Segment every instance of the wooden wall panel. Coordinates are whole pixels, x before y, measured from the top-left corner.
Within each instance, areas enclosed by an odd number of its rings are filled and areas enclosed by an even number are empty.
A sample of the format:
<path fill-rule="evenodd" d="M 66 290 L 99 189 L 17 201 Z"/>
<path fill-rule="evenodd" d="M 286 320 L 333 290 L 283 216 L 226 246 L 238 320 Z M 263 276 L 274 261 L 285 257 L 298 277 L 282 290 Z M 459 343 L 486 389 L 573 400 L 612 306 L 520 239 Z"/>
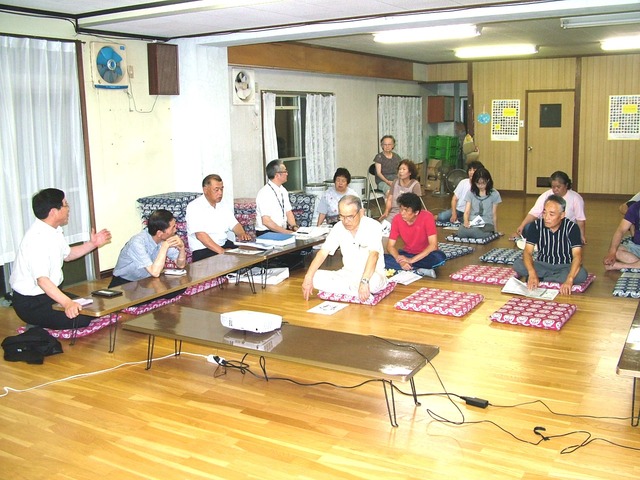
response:
<path fill-rule="evenodd" d="M 475 116 L 483 112 L 491 113 L 491 101 L 497 99 L 520 99 L 520 120 L 526 120 L 525 108 L 526 94 L 527 90 L 555 90 L 575 88 L 575 59 L 571 58 L 556 59 L 476 62 L 472 65 L 473 73 L 473 99 Z M 475 141 L 480 150 L 480 160 L 491 172 L 497 190 L 508 190 L 523 191 L 525 175 L 525 128 L 520 129 L 519 142 L 499 142 L 490 140 L 490 125 L 481 125 L 475 121 Z"/>
<path fill-rule="evenodd" d="M 427 82 L 431 83 L 436 82 L 444 83 L 449 82 L 464 82 L 468 81 L 468 63 L 449 63 L 445 64 L 431 64 L 426 66 L 427 74 Z"/>
<path fill-rule="evenodd" d="M 228 64 L 233 65 L 240 65 L 303 71 L 332 74 L 404 80 L 413 80 L 413 62 L 369 55 L 292 43 L 269 43 L 262 44 L 228 47 Z"/>
<path fill-rule="evenodd" d="M 608 140 L 608 122 L 609 96 L 613 95 L 640 94 L 640 55 L 614 55 L 582 58 L 581 118 L 579 155 L 580 169 L 579 178 L 582 192 L 604 194 L 634 194 L 640 190 L 640 140 Z"/>

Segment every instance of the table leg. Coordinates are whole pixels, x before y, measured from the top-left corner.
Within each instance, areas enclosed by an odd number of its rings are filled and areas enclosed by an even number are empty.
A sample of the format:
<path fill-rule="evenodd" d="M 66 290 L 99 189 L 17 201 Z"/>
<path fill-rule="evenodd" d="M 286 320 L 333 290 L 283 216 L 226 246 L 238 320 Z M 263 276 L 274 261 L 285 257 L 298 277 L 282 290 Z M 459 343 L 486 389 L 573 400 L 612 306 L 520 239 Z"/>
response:
<path fill-rule="evenodd" d="M 182 344 L 182 340 L 176 340 L 178 339 L 174 340 L 174 348 L 175 356 L 179 356 L 181 353 Z"/>
<path fill-rule="evenodd" d="M 414 400 L 415 405 L 417 406 L 421 406 L 421 404 L 418 400 L 417 394 L 415 386 L 415 383 L 413 378 L 411 378 L 410 381 L 410 385 L 412 393 Z"/>
<path fill-rule="evenodd" d="M 638 383 L 637 382 L 638 379 L 634 376 L 633 381 L 632 397 L 631 420 L 631 426 L 637 427 L 640 423 L 640 408 L 636 415 L 636 399 Z"/>
<path fill-rule="evenodd" d="M 394 392 L 393 382 L 389 380 L 382 380 L 383 387 L 389 418 L 392 427 L 398 427 L 396 415 Z M 387 391 L 387 383 L 389 384 L 390 390 L 390 399 Z"/>
<path fill-rule="evenodd" d="M 118 323 L 119 322 L 115 321 L 109 327 L 109 348 L 108 352 L 113 353 L 115 349 L 116 338 Z"/>
<path fill-rule="evenodd" d="M 155 339 L 155 335 L 149 335 L 148 342 L 148 352 L 147 359 L 146 370 L 150 370 L 152 362 L 153 358 L 153 354 Z"/>
<path fill-rule="evenodd" d="M 256 292 L 254 280 L 252 270 L 252 268 L 248 268 L 247 271 L 248 280 L 251 290 L 253 294 L 256 294 Z"/>

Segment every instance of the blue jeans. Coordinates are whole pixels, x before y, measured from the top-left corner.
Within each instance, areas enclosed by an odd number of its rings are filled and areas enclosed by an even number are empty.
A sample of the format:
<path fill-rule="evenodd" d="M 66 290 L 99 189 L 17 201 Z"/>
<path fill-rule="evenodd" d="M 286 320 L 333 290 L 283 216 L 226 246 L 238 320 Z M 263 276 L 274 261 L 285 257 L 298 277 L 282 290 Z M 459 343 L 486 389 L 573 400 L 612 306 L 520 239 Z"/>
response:
<path fill-rule="evenodd" d="M 429 269 L 433 269 L 444 264 L 446 260 L 446 256 L 445 253 L 439 250 L 435 250 L 422 259 L 412 264 L 413 269 L 424 268 Z M 399 270 L 403 270 L 393 256 L 389 254 L 384 254 L 385 264 L 385 268 Z M 416 254 L 411 254 L 403 250 L 399 250 L 399 254 L 411 259 Z"/>
<path fill-rule="evenodd" d="M 438 213 L 436 220 L 439 222 L 449 222 L 451 221 L 452 209 L 448 209 Z M 459 221 L 461 222 L 463 218 L 464 214 L 464 212 L 456 210 L 457 216 Z"/>

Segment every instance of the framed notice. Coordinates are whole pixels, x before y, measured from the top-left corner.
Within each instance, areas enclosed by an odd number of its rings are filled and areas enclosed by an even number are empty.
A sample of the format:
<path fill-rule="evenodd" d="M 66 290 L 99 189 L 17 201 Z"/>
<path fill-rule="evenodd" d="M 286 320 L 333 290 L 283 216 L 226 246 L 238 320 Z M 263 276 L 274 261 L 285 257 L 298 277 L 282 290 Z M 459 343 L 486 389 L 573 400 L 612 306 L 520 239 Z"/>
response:
<path fill-rule="evenodd" d="M 520 115 L 520 99 L 511 99 L 509 100 L 492 100 L 491 127 L 491 141 L 519 141 Z"/>
<path fill-rule="evenodd" d="M 609 97 L 608 140 L 640 140 L 640 95 L 616 95 Z"/>

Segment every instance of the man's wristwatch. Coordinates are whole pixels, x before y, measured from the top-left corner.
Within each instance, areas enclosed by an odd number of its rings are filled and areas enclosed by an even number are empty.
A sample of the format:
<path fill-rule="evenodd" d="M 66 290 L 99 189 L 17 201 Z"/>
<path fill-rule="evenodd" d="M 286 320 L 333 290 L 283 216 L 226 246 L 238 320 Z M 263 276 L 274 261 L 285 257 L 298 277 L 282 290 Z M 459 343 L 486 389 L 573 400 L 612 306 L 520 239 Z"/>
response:
<path fill-rule="evenodd" d="M 369 283 L 369 279 L 365 278 L 362 278 L 360 282 L 361 284 L 368 285 Z"/>

